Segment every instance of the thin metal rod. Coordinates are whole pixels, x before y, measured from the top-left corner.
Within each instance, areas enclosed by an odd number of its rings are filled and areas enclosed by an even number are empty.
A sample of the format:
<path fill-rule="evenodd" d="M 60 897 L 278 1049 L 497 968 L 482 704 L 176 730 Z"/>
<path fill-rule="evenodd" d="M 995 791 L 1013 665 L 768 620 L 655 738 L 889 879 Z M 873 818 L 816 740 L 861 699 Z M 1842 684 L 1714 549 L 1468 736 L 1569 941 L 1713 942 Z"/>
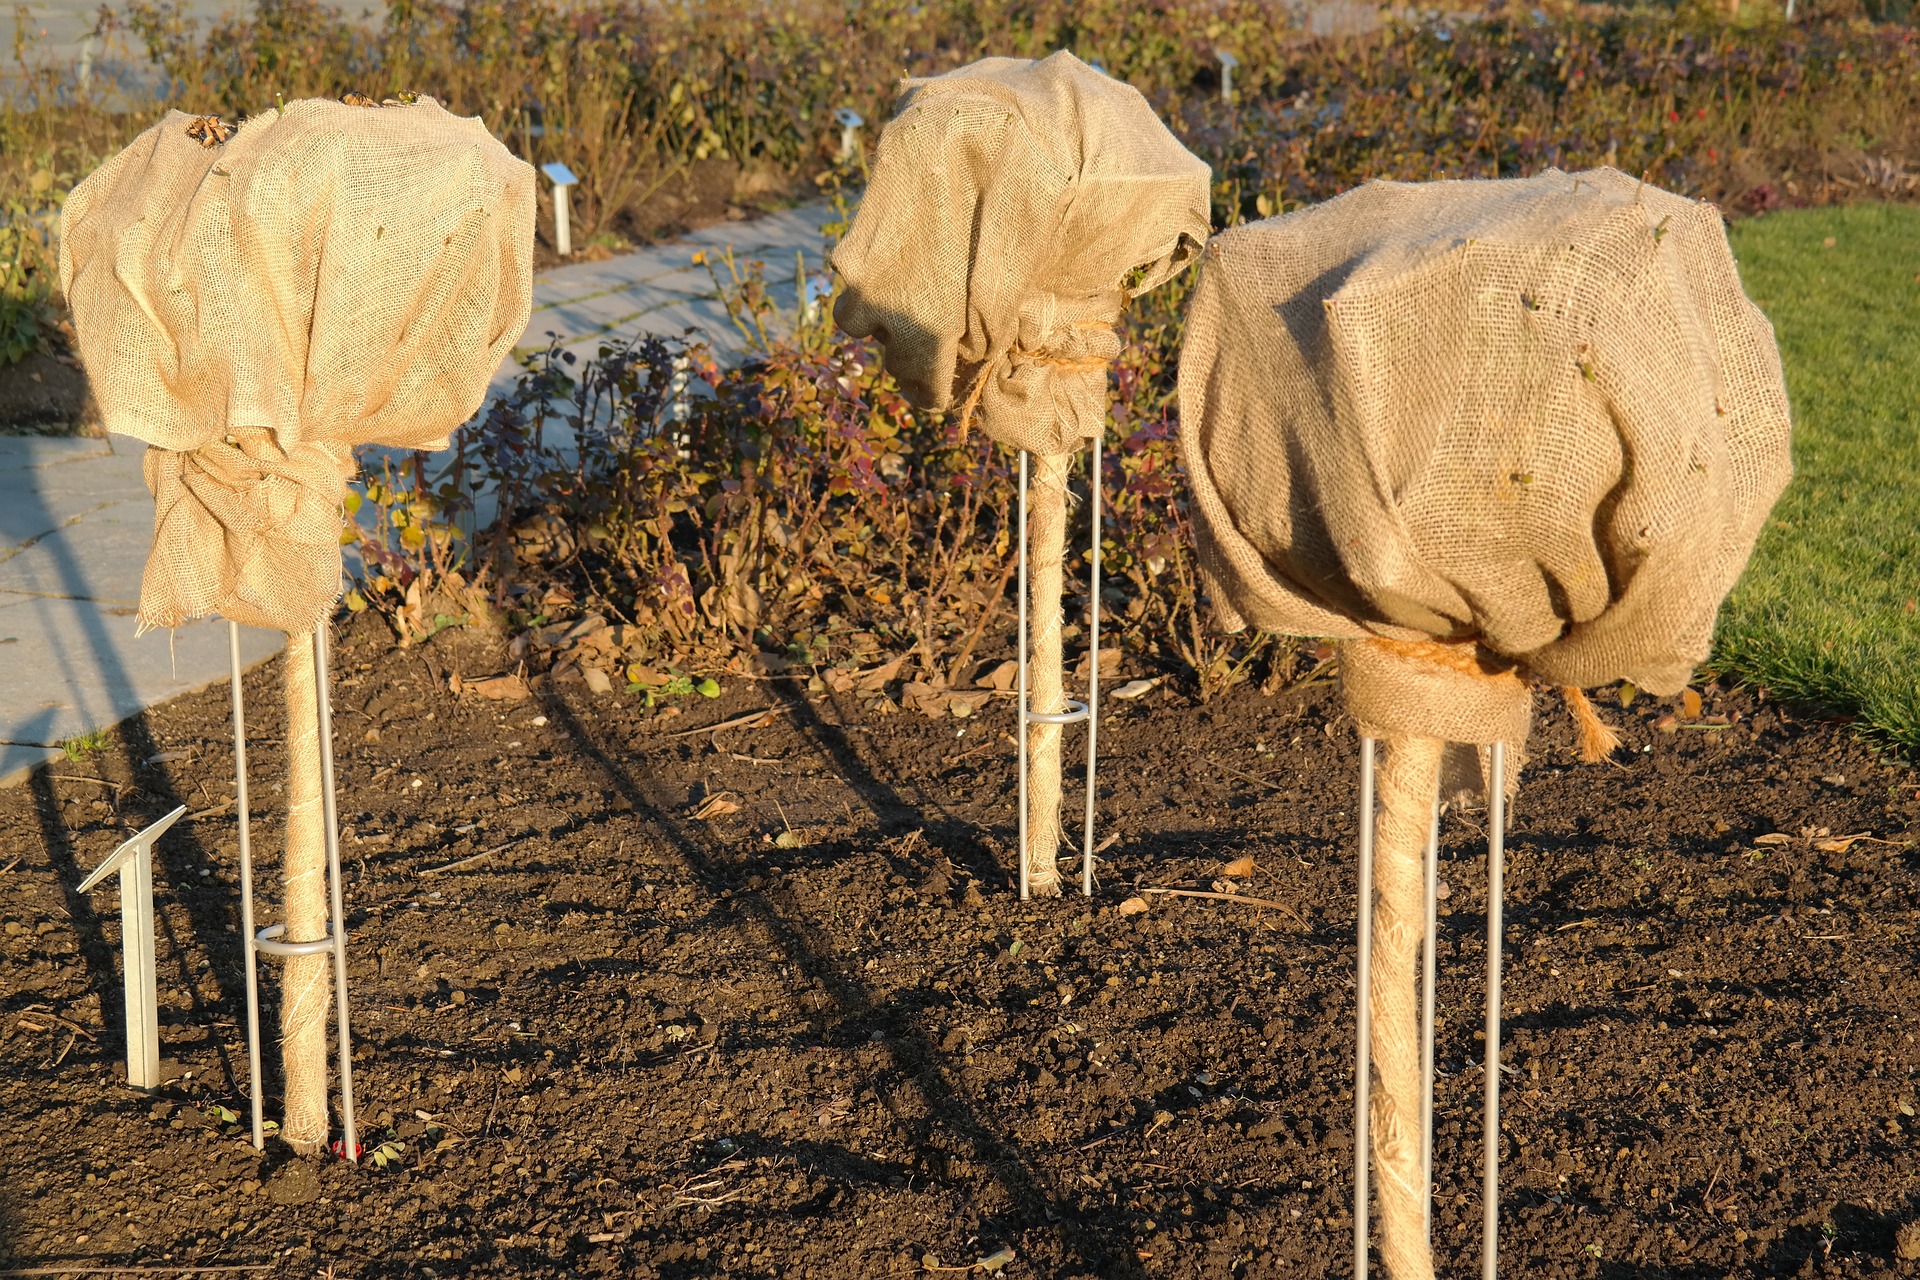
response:
<path fill-rule="evenodd" d="M 1499 1113 L 1503 884 L 1504 874 L 1505 780 L 1505 744 L 1496 741 L 1490 747 L 1489 840 L 1487 904 L 1487 969 L 1484 1074 L 1484 1093 L 1483 1280 L 1497 1280 L 1498 1262 L 1499 1178 Z"/>
<path fill-rule="evenodd" d="M 1090 644 L 1091 661 L 1087 703 L 1088 711 L 1087 769 L 1082 877 L 1083 896 L 1092 897 L 1094 890 L 1094 851 L 1100 649 L 1100 580 L 1102 529 L 1101 514 L 1102 440 L 1095 435 L 1092 448 L 1090 480 L 1091 500 Z"/>
<path fill-rule="evenodd" d="M 1426 919 L 1423 955 L 1422 1080 L 1422 1162 L 1424 1191 L 1422 1197 L 1424 1232 L 1430 1243 L 1432 1194 L 1434 1057 L 1436 1002 L 1437 866 L 1440 808 L 1436 793 L 1425 858 L 1425 899 Z"/>
<path fill-rule="evenodd" d="M 1354 1273 L 1356 1280 L 1364 1280 L 1368 1273 L 1370 1069 L 1370 982 L 1372 927 L 1372 889 L 1374 846 L 1375 741 L 1362 736 L 1360 763 L 1361 773 L 1359 806 L 1360 832 L 1358 886 L 1356 984 L 1357 1026 L 1355 1083 L 1354 1194 Z"/>
<path fill-rule="evenodd" d="M 248 1050 L 252 1141 L 257 1151 L 264 1148 L 263 1095 L 259 1025 L 259 991 L 255 943 L 254 906 L 245 721 L 239 624 L 229 621 L 232 708 L 238 825 L 242 939 L 245 965 Z"/>
<path fill-rule="evenodd" d="M 324 618 L 316 625 L 314 651 L 324 827 L 330 881 L 333 948 L 338 1020 L 338 1054 L 345 1158 L 357 1162 L 359 1155 L 352 1075 L 351 1043 L 345 921 L 338 830 L 330 707 L 329 656 L 329 620 Z"/>
<path fill-rule="evenodd" d="M 1030 898 L 1030 880 L 1027 809 L 1028 772 L 1028 532 L 1028 452 L 1021 449 L 1019 457 L 1018 498 L 1018 682 L 1017 768 L 1018 772 L 1018 883 L 1020 900 L 1025 901 Z"/>

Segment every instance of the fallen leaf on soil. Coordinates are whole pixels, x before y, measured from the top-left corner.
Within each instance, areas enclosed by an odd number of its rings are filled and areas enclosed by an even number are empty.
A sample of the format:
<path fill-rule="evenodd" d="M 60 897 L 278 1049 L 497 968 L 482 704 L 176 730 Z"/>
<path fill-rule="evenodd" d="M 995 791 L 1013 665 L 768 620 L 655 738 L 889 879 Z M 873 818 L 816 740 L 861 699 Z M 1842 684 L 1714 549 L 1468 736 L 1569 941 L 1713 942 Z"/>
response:
<path fill-rule="evenodd" d="M 1233 860 L 1224 864 L 1221 871 L 1224 876 L 1246 878 L 1254 874 L 1255 866 L 1255 860 L 1250 854 Z"/>
<path fill-rule="evenodd" d="M 946 705 L 951 715 L 957 718 L 968 718 L 989 701 L 990 694 L 984 690 L 971 692 L 950 694 L 947 698 Z"/>
<path fill-rule="evenodd" d="M 1136 699 L 1153 690 L 1163 681 L 1164 677 L 1155 677 L 1146 679 L 1137 679 L 1129 682 L 1111 694 L 1115 698 L 1125 700 Z"/>
<path fill-rule="evenodd" d="M 570 640 L 579 640 L 609 627 L 605 616 L 594 614 L 585 617 L 570 627 L 563 638 Z"/>
<path fill-rule="evenodd" d="M 605 671 L 597 667 L 587 666 L 582 668 L 582 674 L 590 691 L 597 694 L 611 693 L 613 687 L 611 679 Z"/>
<path fill-rule="evenodd" d="M 1788 834 L 1776 832 L 1758 836 L 1751 842 L 1757 845 L 1783 845 L 1791 843 L 1794 838 Z"/>
<path fill-rule="evenodd" d="M 1014 661 L 1006 661 L 1001 663 L 984 676 L 976 680 L 976 687 L 987 688 L 1003 692 L 1013 688 L 1018 679 L 1018 663 Z"/>
<path fill-rule="evenodd" d="M 1120 914 L 1124 916 L 1136 915 L 1147 911 L 1150 907 L 1145 898 L 1138 896 L 1133 896 L 1121 903 L 1118 909 Z"/>
<path fill-rule="evenodd" d="M 1689 720 L 1696 720 L 1700 717 L 1703 705 L 1701 695 L 1695 690 L 1688 688 L 1681 694 L 1681 707 L 1683 716 Z"/>
<path fill-rule="evenodd" d="M 511 673 L 463 682 L 464 690 L 473 692 L 481 697 L 492 700 L 521 700 L 530 697 L 530 691 L 525 680 L 518 673 Z"/>
<path fill-rule="evenodd" d="M 638 664 L 627 666 L 625 674 L 629 683 L 649 687 L 659 687 L 670 683 L 671 677 Z"/>
<path fill-rule="evenodd" d="M 928 718 L 937 719 L 945 717 L 949 712 L 946 692 L 922 681 L 913 681 L 903 688 L 901 698 L 902 705 L 912 707 Z"/>
<path fill-rule="evenodd" d="M 878 693 L 897 678 L 905 659 L 904 655 L 877 667 L 853 675 L 854 686 L 860 693 Z"/>
<path fill-rule="evenodd" d="M 1862 832 L 1818 841 L 1813 846 L 1820 851 L 1842 853 L 1847 852 L 1853 844 L 1861 840 L 1872 838 L 1870 832 Z"/>
<path fill-rule="evenodd" d="M 739 804 L 727 798 L 731 793 L 723 791 L 709 796 L 690 816 L 695 820 L 709 820 L 718 816 L 738 812 L 740 808 Z"/>
<path fill-rule="evenodd" d="M 1118 647 L 1099 650 L 1099 673 L 1103 679 L 1117 677 L 1120 671 L 1122 652 Z M 1075 679 L 1084 682 L 1090 674 L 1090 665 L 1087 654 L 1083 652 L 1074 669 Z"/>

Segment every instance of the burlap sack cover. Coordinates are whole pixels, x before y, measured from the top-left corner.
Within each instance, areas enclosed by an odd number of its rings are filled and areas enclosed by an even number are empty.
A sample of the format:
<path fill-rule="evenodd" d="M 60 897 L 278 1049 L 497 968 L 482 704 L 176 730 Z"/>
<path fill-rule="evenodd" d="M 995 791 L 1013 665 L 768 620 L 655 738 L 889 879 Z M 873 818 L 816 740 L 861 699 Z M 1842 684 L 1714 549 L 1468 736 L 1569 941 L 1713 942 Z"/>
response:
<path fill-rule="evenodd" d="M 1209 168 L 1177 143 L 1138 92 L 1060 51 L 1042 60 L 987 58 L 935 78 L 909 80 L 879 143 L 868 188 L 832 263 L 845 283 L 834 316 L 845 333 L 880 341 L 888 368 L 912 403 L 931 410 L 961 406 L 996 440 L 1041 454 L 1063 454 L 1102 431 L 1107 412 L 1108 365 L 1120 350 L 1113 325 L 1126 301 L 1169 278 L 1196 258 L 1209 230 Z"/>
<path fill-rule="evenodd" d="M 156 500 L 154 544 L 145 570 L 138 618 L 144 629 L 214 613 L 248 624 L 297 631 L 314 626 L 340 594 L 342 503 L 355 445 L 435 448 L 479 407 L 490 379 L 523 331 L 529 314 L 535 189 L 531 167 L 509 155 L 477 119 L 460 119 L 426 99 L 377 109 L 309 99 L 247 119 L 225 144 L 209 147 L 187 134 L 194 118 L 174 111 L 76 186 L 62 213 L 60 268 L 84 363 L 107 428 L 149 443 L 144 474 Z"/>
<path fill-rule="evenodd" d="M 1503 697 L 1485 683 L 1505 668 L 1573 689 L 1623 678 L 1659 695 L 1677 691 L 1707 654 L 1717 608 L 1746 563 L 1763 519 L 1790 476 L 1788 403 L 1770 324 L 1744 295 L 1717 210 L 1602 169 L 1519 180 L 1369 184 L 1311 209 L 1233 229 L 1208 244 L 1180 358 L 1182 433 L 1200 553 L 1226 620 L 1295 635 L 1386 638 L 1387 643 L 1347 647 L 1349 703 L 1372 674 L 1378 697 L 1428 708 L 1381 729 L 1483 744 L 1526 729 L 1518 679 Z M 1403 642 L 1461 642 L 1481 669 L 1458 681 Z M 1357 720 L 1395 720 L 1390 707 L 1355 707 Z"/>

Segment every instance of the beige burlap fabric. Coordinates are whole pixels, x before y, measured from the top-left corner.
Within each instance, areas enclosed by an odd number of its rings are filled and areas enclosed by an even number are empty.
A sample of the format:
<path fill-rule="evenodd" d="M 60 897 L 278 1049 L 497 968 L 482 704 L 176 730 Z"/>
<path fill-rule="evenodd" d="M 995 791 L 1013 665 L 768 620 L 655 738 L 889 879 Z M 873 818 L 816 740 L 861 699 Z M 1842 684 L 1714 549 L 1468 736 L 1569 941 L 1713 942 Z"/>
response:
<path fill-rule="evenodd" d="M 1790 472 L 1788 403 L 1770 325 L 1743 294 L 1717 211 L 1605 169 L 1508 181 L 1370 184 L 1314 208 L 1226 232 L 1208 246 L 1180 362 L 1183 429 L 1201 555 L 1228 614 L 1285 634 L 1478 642 L 1489 658 L 1564 687 L 1627 679 L 1654 693 L 1676 692 L 1707 653 L 1715 614 Z M 1432 723 L 1433 705 L 1392 713 L 1389 692 L 1362 692 L 1380 729 L 1484 743 L 1486 728 Z"/>
<path fill-rule="evenodd" d="M 530 311 L 534 176 L 474 119 L 455 118 L 429 98 L 378 108 L 305 100 L 246 120 L 224 144 L 208 146 L 188 132 L 195 118 L 172 112 L 77 186 L 62 212 L 60 270 L 84 361 L 107 428 L 152 445 L 146 473 L 157 502 L 155 539 L 143 583 L 140 622 L 163 627 L 214 611 L 248 624 L 298 631 L 310 628 L 339 595 L 341 506 L 353 446 L 436 447 L 479 406 L 489 380 L 524 329 Z"/>
<path fill-rule="evenodd" d="M 959 407 L 997 440 L 1044 456 L 1067 453 L 1101 432 L 1106 417 L 1108 365 L 1120 349 L 1112 327 L 1127 299 L 1161 283 L 1195 259 L 1209 229 L 1209 168 L 1176 142 L 1139 93 L 1061 51 L 1042 60 L 987 58 L 938 77 L 907 81 L 894 118 L 882 133 L 867 192 L 832 262 L 845 284 L 834 315 L 843 331 L 882 343 L 887 367 L 913 402 L 923 408 Z"/>

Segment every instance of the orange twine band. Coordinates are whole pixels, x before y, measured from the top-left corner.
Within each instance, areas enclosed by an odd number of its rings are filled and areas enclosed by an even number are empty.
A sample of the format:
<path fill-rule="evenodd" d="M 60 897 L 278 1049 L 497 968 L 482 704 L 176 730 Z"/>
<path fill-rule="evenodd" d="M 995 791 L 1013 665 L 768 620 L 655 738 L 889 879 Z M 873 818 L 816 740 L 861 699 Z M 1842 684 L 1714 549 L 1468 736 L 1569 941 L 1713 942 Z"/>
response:
<path fill-rule="evenodd" d="M 1440 667 L 1475 678 L 1492 681 L 1521 679 L 1519 664 L 1511 664 L 1489 671 L 1489 661 L 1503 662 L 1472 640 L 1452 644 L 1433 640 L 1405 641 L 1369 636 L 1366 641 L 1404 659 Z M 1584 762 L 1595 763 L 1605 759 L 1620 746 L 1621 741 L 1616 731 L 1602 720 L 1584 691 L 1575 686 L 1556 686 L 1575 722 L 1579 736 L 1580 755 Z"/>
<path fill-rule="evenodd" d="M 1106 370 L 1111 362 L 1097 357 L 1068 358 L 1047 356 L 1016 346 L 1008 351 L 1008 360 L 1040 365 L 1066 372 L 1089 372 Z M 959 443 L 966 443 L 973 414 L 992 376 L 991 363 L 983 365 L 962 405 L 958 431 Z M 1080 321 L 1071 326 L 1075 330 L 1098 329 L 1112 329 L 1112 323 L 1099 321 Z"/>

